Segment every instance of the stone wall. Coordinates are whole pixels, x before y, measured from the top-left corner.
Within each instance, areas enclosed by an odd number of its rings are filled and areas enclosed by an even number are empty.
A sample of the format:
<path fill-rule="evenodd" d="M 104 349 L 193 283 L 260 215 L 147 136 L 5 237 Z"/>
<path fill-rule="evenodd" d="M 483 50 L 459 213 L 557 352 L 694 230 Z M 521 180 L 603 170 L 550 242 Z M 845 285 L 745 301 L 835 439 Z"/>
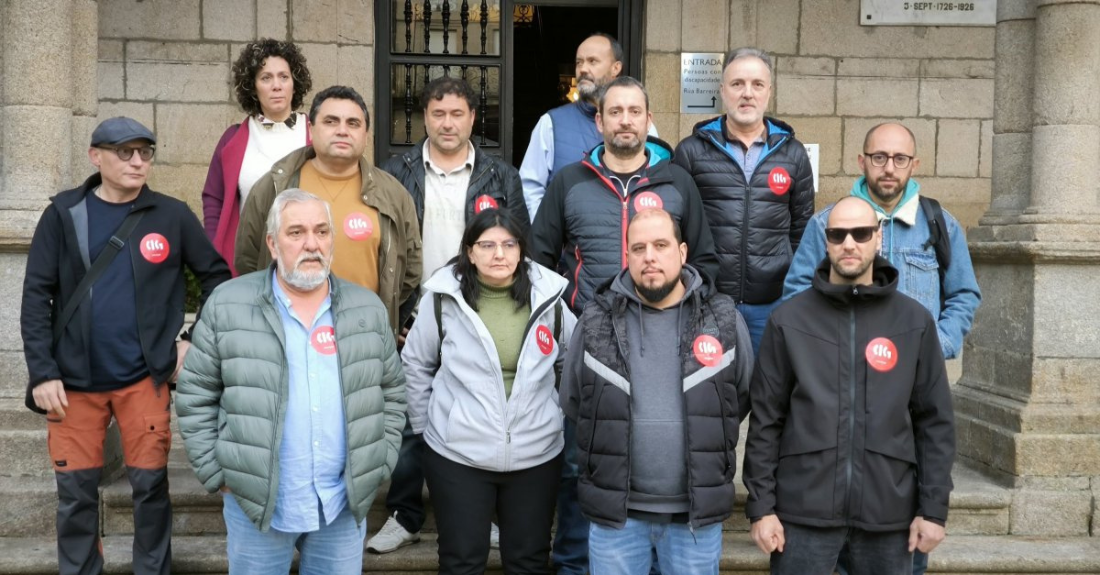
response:
<path fill-rule="evenodd" d="M 921 164 L 917 176 L 927 194 L 939 198 L 965 226 L 972 227 L 989 206 L 991 190 L 995 29 L 991 27 L 869 27 L 859 26 L 860 0 L 682 0 L 678 2 L 647 2 L 643 78 L 650 91 L 655 123 L 670 142 L 688 136 L 694 124 L 713 115 L 680 114 L 680 52 L 724 52 L 733 47 L 754 45 L 775 55 L 777 77 L 769 113 L 791 124 L 802 142 L 820 144 L 820 173 L 819 208 L 845 194 L 860 171 L 856 162 L 866 129 L 883 120 L 901 120 L 916 133 Z"/>
<path fill-rule="evenodd" d="M 201 193 L 211 155 L 225 128 L 245 118 L 231 92 L 231 67 L 245 42 L 264 37 L 293 40 L 304 50 L 316 92 L 336 83 L 351 86 L 362 94 L 373 112 L 374 34 L 373 2 L 369 0 L 99 0 L 98 90 L 100 119 L 127 114 L 148 125 L 158 135 L 158 158 L 150 179 L 150 187 L 186 200 L 197 213 L 201 213 Z M 301 111 L 308 112 L 309 94 Z"/>

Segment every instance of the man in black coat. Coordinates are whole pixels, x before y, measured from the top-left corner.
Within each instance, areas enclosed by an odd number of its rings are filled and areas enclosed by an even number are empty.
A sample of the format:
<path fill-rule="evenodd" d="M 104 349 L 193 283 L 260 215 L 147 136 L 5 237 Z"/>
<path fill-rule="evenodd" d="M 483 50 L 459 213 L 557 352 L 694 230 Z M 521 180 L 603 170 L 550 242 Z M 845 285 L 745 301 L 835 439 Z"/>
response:
<path fill-rule="evenodd" d="M 812 171 L 804 145 L 794 137 L 794 130 L 787 124 L 764 115 L 771 96 L 774 75 L 770 55 L 756 48 L 739 48 L 726 55 L 720 93 L 726 112 L 723 116 L 698 123 L 691 134 L 677 146 L 673 161 L 690 173 L 699 190 L 713 235 L 720 268 L 717 278 L 718 289 L 735 300 L 748 325 L 756 352 L 767 319 L 782 295 L 784 279 L 805 228 L 814 211 L 814 191 Z"/>
<path fill-rule="evenodd" d="M 778 306 L 767 324 L 750 390 L 751 411 L 743 478 L 749 494 L 745 512 L 752 522 L 752 540 L 771 557 L 772 574 L 830 575 L 846 541 L 851 553 L 850 572 L 854 575 L 910 575 L 914 549 L 928 553 L 944 539 L 955 449 L 954 419 L 950 392 L 934 319 L 920 303 L 897 291 L 897 271 L 877 254 L 882 237 L 873 207 L 864 199 L 848 196 L 835 204 L 826 229 L 827 257 L 818 268 L 811 288 Z"/>

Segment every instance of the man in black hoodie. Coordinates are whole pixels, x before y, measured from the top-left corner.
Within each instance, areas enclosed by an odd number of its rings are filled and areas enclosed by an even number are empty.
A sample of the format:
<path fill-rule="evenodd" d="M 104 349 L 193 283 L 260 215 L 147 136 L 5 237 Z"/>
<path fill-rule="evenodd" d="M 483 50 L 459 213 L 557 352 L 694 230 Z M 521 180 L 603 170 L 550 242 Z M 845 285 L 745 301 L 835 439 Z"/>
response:
<path fill-rule="evenodd" d="M 745 457 L 744 483 L 748 489 L 746 513 L 752 522 L 752 538 L 763 551 L 771 554 L 772 574 L 830 575 L 846 540 L 850 548 L 852 575 L 909 575 L 914 548 L 929 553 L 944 537 L 955 448 L 954 420 L 950 393 L 934 319 L 920 303 L 897 291 L 897 271 L 877 254 L 882 235 L 872 206 L 862 198 L 848 197 L 836 203 L 826 227 L 827 257 L 817 268 L 812 289 L 804 291 L 775 310 L 766 327 L 751 388 L 751 417 Z"/>
<path fill-rule="evenodd" d="M 628 267 L 600 288 L 579 322 L 568 349 L 560 394 L 563 411 L 576 423 L 580 473 L 578 493 L 581 510 L 592 523 L 589 534 L 591 572 L 630 575 L 649 573 L 654 550 L 662 575 L 718 573 L 723 521 L 732 513 L 738 427 L 748 408 L 748 385 L 753 363 L 747 328 L 731 299 L 717 292 L 711 279 L 685 264 L 687 249 L 669 212 L 651 208 L 635 215 L 627 229 Z"/>

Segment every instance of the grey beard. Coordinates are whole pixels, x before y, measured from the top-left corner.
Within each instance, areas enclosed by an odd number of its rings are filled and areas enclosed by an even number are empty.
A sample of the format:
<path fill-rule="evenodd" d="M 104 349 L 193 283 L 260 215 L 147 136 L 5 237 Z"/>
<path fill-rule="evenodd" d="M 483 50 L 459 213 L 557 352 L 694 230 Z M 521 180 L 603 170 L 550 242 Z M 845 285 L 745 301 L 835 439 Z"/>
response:
<path fill-rule="evenodd" d="M 302 253 L 290 270 L 283 265 L 281 254 L 279 254 L 278 272 L 283 281 L 294 288 L 301 291 L 312 291 L 318 287 L 327 280 L 330 269 L 330 263 L 321 256 L 310 253 Z M 316 273 L 304 272 L 298 269 L 301 264 L 313 260 L 322 261 L 324 268 Z"/>

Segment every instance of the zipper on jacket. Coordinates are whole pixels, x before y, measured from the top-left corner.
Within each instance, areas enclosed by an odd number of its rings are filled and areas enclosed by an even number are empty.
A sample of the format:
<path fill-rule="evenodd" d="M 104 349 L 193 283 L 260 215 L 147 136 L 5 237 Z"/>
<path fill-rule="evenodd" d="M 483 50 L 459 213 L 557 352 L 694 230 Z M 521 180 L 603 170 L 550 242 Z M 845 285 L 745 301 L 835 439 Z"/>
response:
<path fill-rule="evenodd" d="M 848 431 L 849 453 L 846 469 L 847 492 L 844 513 L 846 517 L 849 512 L 851 505 L 853 466 L 853 461 L 855 453 L 854 431 L 855 427 L 856 393 L 856 334 L 855 307 L 849 307 L 849 329 L 850 347 L 849 370 L 849 396 L 850 406 Z M 858 288 L 853 288 L 853 294 L 858 294 Z"/>
<path fill-rule="evenodd" d="M 571 295 L 569 305 L 571 309 L 575 309 L 576 299 L 579 292 L 579 278 L 583 264 L 583 259 L 580 250 L 579 245 L 575 245 L 575 255 L 577 262 L 574 272 L 574 288 L 572 296 Z"/>
<path fill-rule="evenodd" d="M 707 139 L 721 151 L 731 158 L 734 164 L 742 173 L 742 177 L 745 184 L 745 195 L 741 226 L 741 250 L 740 259 L 741 266 L 737 298 L 735 298 L 738 304 L 744 303 L 745 297 L 745 288 L 747 272 L 747 241 L 749 216 L 753 189 L 751 179 L 730 152 L 713 135 L 708 134 Z M 769 128 L 766 123 L 764 136 L 765 142 L 765 149 L 757 160 L 756 169 L 762 165 L 765 159 L 785 144 L 790 138 L 790 134 L 785 134 L 779 142 L 773 147 L 768 146 Z M 757 174 L 755 168 L 753 174 Z"/>

